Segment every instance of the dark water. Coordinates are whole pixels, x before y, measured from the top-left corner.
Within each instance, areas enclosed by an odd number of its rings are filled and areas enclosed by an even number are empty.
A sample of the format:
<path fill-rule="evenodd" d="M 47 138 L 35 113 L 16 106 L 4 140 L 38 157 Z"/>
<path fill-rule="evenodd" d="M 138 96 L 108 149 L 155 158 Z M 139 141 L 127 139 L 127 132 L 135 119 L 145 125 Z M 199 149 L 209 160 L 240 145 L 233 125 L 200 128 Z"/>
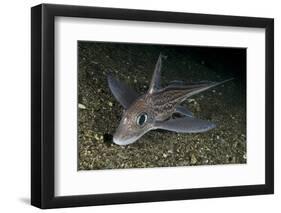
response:
<path fill-rule="evenodd" d="M 79 78 L 78 87 L 79 112 L 78 121 L 78 151 L 79 155 L 78 170 L 122 168 L 132 168 L 203 165 L 246 163 L 246 49 L 230 48 L 221 48 L 178 46 L 148 45 L 112 43 L 79 42 L 78 47 L 79 52 L 78 56 L 79 64 L 78 74 Z M 183 80 L 187 82 L 206 81 L 221 81 L 232 77 L 236 78 L 227 83 L 192 97 L 182 104 L 191 110 L 196 117 L 211 121 L 218 126 L 206 133 L 190 134 L 181 134 L 165 131 L 150 131 L 135 143 L 124 147 L 112 144 L 112 136 L 120 121 L 123 109 L 114 98 L 107 85 L 106 77 L 109 73 L 125 82 L 141 94 L 146 92 L 158 57 L 160 52 L 167 57 L 162 66 L 162 81 L 164 85 L 173 80 Z"/>

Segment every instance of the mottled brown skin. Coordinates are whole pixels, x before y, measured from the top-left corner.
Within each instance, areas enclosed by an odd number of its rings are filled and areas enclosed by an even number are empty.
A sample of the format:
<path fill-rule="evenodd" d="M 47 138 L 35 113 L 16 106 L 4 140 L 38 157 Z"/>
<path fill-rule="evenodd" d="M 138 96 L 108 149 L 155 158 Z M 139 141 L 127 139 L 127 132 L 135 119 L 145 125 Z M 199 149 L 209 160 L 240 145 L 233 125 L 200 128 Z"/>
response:
<path fill-rule="evenodd" d="M 152 104 L 151 96 L 145 95 L 144 95 L 139 98 L 132 104 L 130 108 L 125 111 L 118 127 L 115 134 L 114 135 L 114 139 L 115 143 L 118 143 L 118 141 L 123 141 L 127 141 L 128 143 L 134 140 L 134 141 L 153 128 L 155 113 L 152 108 L 153 102 Z M 148 119 L 147 117 L 147 121 L 144 126 L 139 126 L 137 123 L 138 114 L 139 115 L 144 112 L 147 113 Z M 125 143 L 124 142 L 121 144 L 123 145 Z"/>
<path fill-rule="evenodd" d="M 158 122 L 164 121 L 171 118 L 172 114 L 175 113 L 176 107 L 178 105 L 188 97 L 187 94 L 191 91 L 189 87 L 176 88 L 172 88 L 167 87 L 154 93 L 147 93 L 139 98 L 125 111 L 121 121 L 118 127 L 114 136 L 115 143 L 117 143 L 122 141 L 122 145 L 127 144 L 138 139 L 147 132 L 155 128 L 155 123 Z M 148 117 L 146 122 L 143 126 L 137 125 L 137 117 L 142 113 L 146 113 Z"/>

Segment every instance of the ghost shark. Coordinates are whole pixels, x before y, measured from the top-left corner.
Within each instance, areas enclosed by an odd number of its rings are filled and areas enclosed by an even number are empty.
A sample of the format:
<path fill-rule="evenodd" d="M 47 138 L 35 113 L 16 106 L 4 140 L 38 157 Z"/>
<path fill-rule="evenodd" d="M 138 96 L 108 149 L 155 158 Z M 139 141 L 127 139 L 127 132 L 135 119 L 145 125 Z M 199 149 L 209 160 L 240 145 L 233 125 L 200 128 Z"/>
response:
<path fill-rule="evenodd" d="M 162 59 L 166 57 L 161 54 L 158 58 L 149 88 L 146 94 L 140 95 L 123 83 L 109 75 L 107 78 L 109 87 L 112 93 L 116 99 L 123 107 L 125 109 L 119 125 L 113 137 L 113 143 L 120 145 L 127 145 L 135 142 L 146 133 L 151 130 L 160 129 L 181 133 L 198 133 L 205 132 L 216 127 L 212 122 L 203 120 L 193 117 L 193 114 L 189 110 L 182 106 L 180 104 L 188 98 L 194 95 L 231 80 L 230 79 L 220 82 L 204 82 L 194 83 L 187 85 L 183 85 L 182 82 L 175 81 L 166 87 L 161 88 L 160 83 L 160 79 Z M 174 114 L 178 114 L 179 116 L 175 118 Z"/>

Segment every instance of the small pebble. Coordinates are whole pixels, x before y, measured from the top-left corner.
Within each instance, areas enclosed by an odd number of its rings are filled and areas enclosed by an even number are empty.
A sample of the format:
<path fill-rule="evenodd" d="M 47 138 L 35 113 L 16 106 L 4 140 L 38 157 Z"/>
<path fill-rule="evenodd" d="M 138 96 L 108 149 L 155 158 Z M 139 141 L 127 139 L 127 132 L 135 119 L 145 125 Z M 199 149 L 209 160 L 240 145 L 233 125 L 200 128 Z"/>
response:
<path fill-rule="evenodd" d="M 189 103 L 196 102 L 195 99 L 188 99 L 188 101 Z"/>
<path fill-rule="evenodd" d="M 194 154 L 192 154 L 191 157 L 191 164 L 196 164 L 197 160 Z"/>
<path fill-rule="evenodd" d="M 94 134 L 94 138 L 97 140 L 99 140 L 99 138 L 97 134 Z"/>
<path fill-rule="evenodd" d="M 86 106 L 82 104 L 79 103 L 78 106 L 79 109 L 86 109 Z"/>

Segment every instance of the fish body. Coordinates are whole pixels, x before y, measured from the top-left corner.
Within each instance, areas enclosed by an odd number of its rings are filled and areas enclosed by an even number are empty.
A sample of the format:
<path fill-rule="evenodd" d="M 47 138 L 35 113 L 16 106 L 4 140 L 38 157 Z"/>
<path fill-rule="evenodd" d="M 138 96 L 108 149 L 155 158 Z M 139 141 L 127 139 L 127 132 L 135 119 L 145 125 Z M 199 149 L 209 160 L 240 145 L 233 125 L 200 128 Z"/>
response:
<path fill-rule="evenodd" d="M 149 88 L 146 94 L 140 96 L 133 90 L 126 85 L 111 76 L 108 76 L 108 81 L 109 87 L 114 96 L 117 100 L 124 108 L 125 110 L 119 125 L 113 137 L 113 142 L 119 145 L 127 145 L 135 142 L 148 131 L 156 129 L 162 129 L 182 133 L 193 133 L 204 132 L 214 128 L 216 126 L 209 121 L 205 121 L 200 119 L 194 118 L 191 112 L 180 104 L 188 98 L 199 93 L 230 80 L 230 79 L 218 83 L 210 82 L 202 82 L 194 84 L 184 85 L 175 81 L 167 87 L 161 88 L 160 81 L 160 75 L 162 64 L 162 59 L 166 58 L 160 54 L 157 62 L 155 68 Z M 175 113 L 181 116 L 177 118 L 172 118 Z"/>

